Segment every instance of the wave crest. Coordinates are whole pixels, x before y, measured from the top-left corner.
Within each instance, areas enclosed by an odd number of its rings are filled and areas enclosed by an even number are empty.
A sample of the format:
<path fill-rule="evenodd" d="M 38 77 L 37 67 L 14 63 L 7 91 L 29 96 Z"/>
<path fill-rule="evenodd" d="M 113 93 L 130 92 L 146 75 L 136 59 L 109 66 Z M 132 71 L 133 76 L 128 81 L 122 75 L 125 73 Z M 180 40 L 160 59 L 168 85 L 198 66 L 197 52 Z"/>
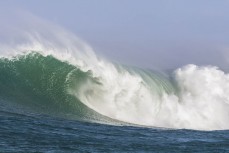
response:
<path fill-rule="evenodd" d="M 173 76 L 173 80 L 158 73 L 140 69 L 127 67 L 119 65 L 115 65 L 101 61 L 91 70 L 81 69 L 77 66 L 53 57 L 52 55 L 46 56 L 36 52 L 31 52 L 27 54 L 18 56 L 10 59 L 6 58 L 0 58 L 0 97 L 12 101 L 20 102 L 20 104 L 44 111 L 49 112 L 58 112 L 75 114 L 79 118 L 84 118 L 96 120 L 104 120 L 104 116 L 129 123 L 151 126 L 165 127 L 170 128 L 183 128 L 207 130 L 218 129 L 228 129 L 229 113 L 228 97 L 229 93 L 229 76 L 222 71 L 215 67 L 199 67 L 195 65 L 189 65 L 176 70 Z M 112 122 L 115 120 L 108 120 Z"/>

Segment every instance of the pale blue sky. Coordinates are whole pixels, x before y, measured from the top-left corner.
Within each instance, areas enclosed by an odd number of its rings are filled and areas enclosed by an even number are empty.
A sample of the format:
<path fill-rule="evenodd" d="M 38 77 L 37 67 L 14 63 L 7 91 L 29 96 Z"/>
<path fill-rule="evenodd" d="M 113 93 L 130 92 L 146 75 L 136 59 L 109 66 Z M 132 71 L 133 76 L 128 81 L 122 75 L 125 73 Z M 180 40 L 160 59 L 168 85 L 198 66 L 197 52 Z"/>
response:
<path fill-rule="evenodd" d="M 229 0 L 36 0 L 1 0 L 0 3 L 1 8 L 5 8 L 12 7 L 22 9 L 28 11 L 37 16 L 58 24 L 72 32 L 87 42 L 99 53 L 113 60 L 128 64 L 136 65 L 142 67 L 152 68 L 156 67 L 169 68 L 179 67 L 186 64 L 192 63 L 200 65 L 212 64 L 224 68 L 228 67 L 226 62 L 227 56 L 225 52 L 229 51 Z"/>

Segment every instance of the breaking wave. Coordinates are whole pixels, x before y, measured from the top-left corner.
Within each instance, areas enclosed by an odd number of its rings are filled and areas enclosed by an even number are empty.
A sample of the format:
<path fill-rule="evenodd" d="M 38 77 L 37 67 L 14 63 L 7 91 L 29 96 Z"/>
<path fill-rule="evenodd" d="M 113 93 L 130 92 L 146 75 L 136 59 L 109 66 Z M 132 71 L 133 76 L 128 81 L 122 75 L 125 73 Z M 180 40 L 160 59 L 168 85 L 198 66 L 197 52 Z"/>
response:
<path fill-rule="evenodd" d="M 216 67 L 212 66 L 203 66 L 189 65 L 179 68 L 170 74 L 166 73 L 161 73 L 149 70 L 124 66 L 120 64 L 115 64 L 97 56 L 93 50 L 85 43 L 80 41 L 79 39 L 58 27 L 50 28 L 36 32 L 29 30 L 24 35 L 20 45 L 11 44 L 9 45 L 1 44 L 0 73 L 0 101 L 5 101 L 15 103 L 24 107 L 28 107 L 45 113 L 62 114 L 74 114 L 79 119 L 84 119 L 90 121 L 98 121 L 105 120 L 108 122 L 114 122 L 118 121 L 146 126 L 173 128 L 182 128 L 202 130 L 214 130 L 229 129 L 229 75 Z"/>
<path fill-rule="evenodd" d="M 150 126 L 154 126 L 172 128 L 211 129 L 229 129 L 229 112 L 229 75 L 214 67 L 198 67 L 194 65 L 189 65 L 176 70 L 171 78 L 155 72 L 108 63 L 101 60 L 94 68 L 86 70 L 77 65 L 73 65 L 66 61 L 62 61 L 51 55 L 45 56 L 37 52 L 29 52 L 29 53 L 11 58 L 0 58 L 0 98 L 9 101 L 13 101 L 35 109 L 41 109 L 45 112 L 54 112 L 71 113 L 83 118 L 98 120 L 103 116 L 129 123 Z"/>

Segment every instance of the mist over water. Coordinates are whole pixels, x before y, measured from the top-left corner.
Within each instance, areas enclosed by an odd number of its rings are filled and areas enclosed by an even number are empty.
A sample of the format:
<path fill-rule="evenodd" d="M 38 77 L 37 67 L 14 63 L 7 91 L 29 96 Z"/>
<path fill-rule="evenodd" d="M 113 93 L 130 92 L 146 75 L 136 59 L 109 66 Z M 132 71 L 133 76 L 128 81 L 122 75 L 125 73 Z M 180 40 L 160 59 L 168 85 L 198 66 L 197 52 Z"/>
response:
<path fill-rule="evenodd" d="M 11 62 L 20 61 L 20 56 L 27 58 L 36 58 L 36 56 L 30 57 L 32 51 L 40 55 L 45 59 L 51 56 L 58 61 L 75 67 L 65 75 L 64 84 L 70 79 L 72 84 L 64 87 L 63 91 L 79 100 L 75 103 L 81 103 L 85 105 L 90 109 L 104 116 L 124 122 L 146 126 L 162 127 L 167 128 L 181 128 L 203 130 L 218 130 L 229 129 L 229 74 L 221 70 L 216 66 L 199 66 L 192 63 L 179 68 L 170 73 L 162 73 L 140 68 L 135 68 L 116 63 L 115 65 L 112 62 L 97 55 L 95 51 L 89 45 L 78 38 L 73 34 L 56 25 L 40 19 L 31 15 L 23 14 L 27 17 L 22 21 L 12 21 L 12 24 L 16 22 L 20 26 L 16 27 L 12 26 L 13 30 L 1 30 L 2 36 L 0 44 L 1 64 L 5 66 Z M 81 79 L 73 74 L 77 69 L 82 73 L 86 73 L 86 79 Z M 15 70 L 22 76 L 24 71 Z M 24 78 L 29 81 L 33 81 L 34 77 L 30 79 Z M 58 76 L 59 72 L 52 72 Z M 1 71 L 3 76 L 6 71 Z M 8 63 L 4 63 L 6 58 Z M 45 68 L 50 65 L 44 65 Z M 46 80 L 51 78 L 42 78 Z M 56 95 L 50 95 L 55 97 Z"/>

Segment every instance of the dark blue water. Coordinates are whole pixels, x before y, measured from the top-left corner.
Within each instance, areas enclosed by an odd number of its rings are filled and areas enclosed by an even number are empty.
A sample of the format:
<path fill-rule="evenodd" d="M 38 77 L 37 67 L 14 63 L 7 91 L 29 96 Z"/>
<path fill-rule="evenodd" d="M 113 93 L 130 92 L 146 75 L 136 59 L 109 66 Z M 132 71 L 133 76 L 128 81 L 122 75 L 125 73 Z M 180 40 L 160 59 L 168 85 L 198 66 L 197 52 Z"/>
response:
<path fill-rule="evenodd" d="M 207 152 L 211 153 L 216 152 L 224 153 L 229 152 L 229 130 L 221 131 L 204 131 L 182 130 L 161 129 L 127 126 L 116 126 L 94 123 L 83 122 L 72 120 L 57 118 L 49 116 L 34 114 L 23 114 L 0 110 L 0 152 L 160 152 L 201 152 L 199 153 Z"/>

